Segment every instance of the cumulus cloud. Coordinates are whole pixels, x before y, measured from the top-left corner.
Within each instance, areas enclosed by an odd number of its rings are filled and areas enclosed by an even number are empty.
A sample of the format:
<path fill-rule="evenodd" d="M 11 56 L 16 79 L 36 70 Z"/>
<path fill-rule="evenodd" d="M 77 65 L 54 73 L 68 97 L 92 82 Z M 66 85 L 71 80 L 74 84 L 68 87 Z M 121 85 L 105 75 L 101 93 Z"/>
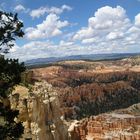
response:
<path fill-rule="evenodd" d="M 48 41 L 43 42 L 39 41 L 33 41 L 31 42 L 30 42 L 22 46 L 18 46 L 16 43 L 15 45 L 6 56 L 10 58 L 19 58 L 20 61 L 25 61 L 31 59 L 37 58 L 48 57 L 51 52 L 50 53 L 50 48 L 52 48 L 55 46 L 50 42 Z M 53 45 L 53 47 L 51 46 Z"/>
<path fill-rule="evenodd" d="M 129 20 L 126 15 L 126 12 L 122 7 L 118 6 L 115 8 L 113 8 L 109 6 L 104 6 L 106 7 L 103 7 L 97 10 L 95 13 L 94 17 L 89 18 L 89 26 L 96 29 L 105 29 L 117 27 L 115 28 L 121 28 L 122 25 L 128 24 Z"/>
<path fill-rule="evenodd" d="M 105 37 L 109 40 L 111 40 L 118 39 L 124 36 L 123 32 L 111 32 Z"/>
<path fill-rule="evenodd" d="M 85 47 L 81 47 L 83 46 L 73 43 L 75 42 L 70 42 L 62 40 L 57 44 L 53 43 L 54 42 L 46 41 L 32 41 L 22 46 L 15 45 L 10 51 L 11 52 L 5 55 L 9 58 L 19 58 L 20 61 L 24 61 L 32 59 L 40 58 L 57 57 L 69 56 L 73 55 L 88 54 L 99 52 L 97 51 L 100 49 L 96 48 L 94 50 L 92 46 Z"/>
<path fill-rule="evenodd" d="M 53 13 L 49 14 L 46 18 L 42 23 L 37 25 L 36 28 L 32 27 L 27 28 L 26 31 L 26 35 L 28 39 L 37 39 L 42 38 L 40 39 L 44 38 L 48 38 L 56 36 L 62 34 L 62 30 L 60 30 L 64 27 L 68 26 L 69 24 L 69 22 L 67 20 L 63 21 L 61 21 L 59 16 L 55 14 L 51 14 Z"/>
<path fill-rule="evenodd" d="M 60 14 L 64 11 L 67 10 L 65 11 L 69 11 L 73 9 L 69 6 L 67 5 L 62 5 L 60 8 L 56 7 L 41 7 L 37 9 L 35 9 L 30 12 L 30 16 L 34 18 L 38 18 L 46 13 Z"/>
<path fill-rule="evenodd" d="M 94 16 L 89 18 L 88 21 L 88 27 L 84 27 L 80 30 L 74 35 L 73 39 L 77 39 L 81 40 L 82 39 L 91 38 L 96 36 L 100 36 L 100 37 L 104 36 L 108 34 L 108 39 L 119 37 L 119 32 L 122 32 L 127 29 L 130 25 L 130 20 L 127 18 L 126 13 L 126 12 L 122 7 L 118 6 L 115 8 L 113 8 L 109 6 L 106 6 L 99 9 L 95 12 Z M 115 37 L 111 37 L 111 35 L 113 36 Z"/>
<path fill-rule="evenodd" d="M 21 4 L 17 5 L 14 9 L 14 11 L 18 12 L 23 11 L 25 11 L 25 7 L 22 5 Z"/>
<path fill-rule="evenodd" d="M 139 49 L 140 43 L 140 12 L 133 18 L 136 20 L 132 21 L 127 16 L 125 9 L 119 6 L 115 7 L 106 6 L 101 8 L 96 11 L 94 15 L 87 20 L 88 23 L 86 27 L 83 27 L 74 33 L 72 29 L 72 31 L 65 35 L 65 39 L 62 35 L 58 43 L 54 43 L 49 41 L 32 41 L 22 46 L 15 46 L 11 52 L 9 57 L 15 56 L 21 60 L 27 60 L 37 58 L 54 57 L 58 57 L 72 55 L 88 54 L 101 53 L 110 53 L 131 52 L 135 52 Z M 53 37 L 59 35 L 63 33 L 63 28 L 69 25 L 69 23 L 67 20 L 61 21 L 59 15 L 55 13 L 50 13 L 43 22 L 35 27 L 31 27 L 26 29 L 26 35 L 28 39 L 44 39 Z"/>
<path fill-rule="evenodd" d="M 72 40 L 75 41 L 79 41 L 83 44 L 87 45 L 88 46 L 98 46 L 98 48 L 106 48 L 106 50 L 115 50 L 114 47 L 117 50 L 123 50 L 127 48 L 129 49 L 130 46 L 138 46 L 140 45 L 139 41 L 140 35 L 140 13 L 135 16 L 135 20 L 134 22 L 129 19 L 126 13 L 125 9 L 119 6 L 115 7 L 106 6 L 101 8 L 100 8 L 95 12 L 94 16 L 89 18 L 88 21 L 88 25 L 87 27 L 83 27 L 73 35 Z"/>

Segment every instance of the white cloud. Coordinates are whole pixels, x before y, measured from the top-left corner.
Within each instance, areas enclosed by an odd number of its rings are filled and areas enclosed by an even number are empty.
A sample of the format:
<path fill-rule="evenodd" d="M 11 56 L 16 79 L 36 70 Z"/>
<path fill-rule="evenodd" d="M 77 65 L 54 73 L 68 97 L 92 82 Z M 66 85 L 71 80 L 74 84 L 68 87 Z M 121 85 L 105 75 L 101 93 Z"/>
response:
<path fill-rule="evenodd" d="M 77 39 L 81 40 L 87 38 L 93 37 L 95 34 L 93 29 L 89 27 L 87 28 L 84 27 L 76 33 L 73 38 L 75 40 L 79 40 Z"/>
<path fill-rule="evenodd" d="M 121 28 L 122 25 L 128 24 L 129 20 L 126 16 L 126 12 L 125 11 L 122 7 L 118 6 L 115 8 L 113 8 L 109 6 L 104 6 L 106 7 L 103 7 L 97 10 L 95 13 L 94 17 L 89 18 L 89 26 L 96 29 L 105 29 L 117 27 L 115 28 Z"/>
<path fill-rule="evenodd" d="M 62 40 L 61 39 L 60 43 L 56 44 L 52 42 L 48 41 L 32 41 L 22 46 L 18 46 L 16 45 L 11 49 L 9 54 L 6 55 L 7 57 L 12 58 L 19 58 L 20 61 L 24 61 L 32 59 L 40 58 L 55 57 L 60 57 L 74 55 L 78 55 L 82 54 L 93 53 L 97 51 L 97 49 L 93 50 L 93 48 L 91 46 L 87 47 L 82 47 L 79 45 L 73 43 L 75 42 L 69 42 Z"/>
<path fill-rule="evenodd" d="M 139 27 L 140 27 L 140 13 L 136 15 L 135 18 L 135 25 Z"/>
<path fill-rule="evenodd" d="M 39 7 L 41 8 L 33 10 L 30 12 L 30 16 L 34 18 L 36 18 L 34 17 L 38 18 L 46 13 L 47 8 L 43 7 Z"/>
<path fill-rule="evenodd" d="M 82 41 L 83 45 L 85 43 L 86 44 L 90 44 L 98 41 L 96 40 L 98 39 L 93 38 L 89 38 L 87 39 L 83 39 Z"/>
<path fill-rule="evenodd" d="M 62 5 L 62 7 L 60 7 L 64 10 L 68 10 L 67 11 L 73 10 L 71 9 L 73 8 L 67 5 Z"/>
<path fill-rule="evenodd" d="M 106 37 L 108 40 L 112 40 L 122 38 L 124 36 L 123 32 L 110 32 Z"/>
<path fill-rule="evenodd" d="M 16 45 L 11 49 L 10 53 L 6 55 L 7 57 L 12 58 L 19 58 L 20 61 L 24 61 L 32 59 L 41 58 L 58 57 L 68 56 L 75 55 L 81 55 L 99 53 L 106 53 L 117 52 L 126 50 L 126 48 L 123 48 L 119 46 L 116 48 L 115 43 L 110 47 L 106 47 L 108 46 L 108 43 L 104 42 L 101 43 L 99 47 L 99 45 L 95 46 L 89 45 L 85 45 L 83 46 L 74 42 L 70 42 L 62 40 L 57 44 L 49 41 L 32 41 L 22 46 L 18 46 Z M 119 45 L 119 41 L 118 44 Z"/>
<path fill-rule="evenodd" d="M 88 21 L 88 27 L 84 27 L 75 34 L 73 38 L 74 40 L 77 39 L 81 40 L 87 38 L 91 38 L 96 36 L 100 36 L 101 37 L 106 35 L 109 34 L 109 38 L 111 38 L 111 34 L 112 35 L 117 37 L 119 35 L 114 35 L 119 33 L 117 32 L 122 32 L 126 30 L 130 27 L 130 21 L 127 17 L 125 10 L 122 7 L 118 6 L 116 8 L 108 7 L 110 6 L 106 6 L 99 9 L 95 12 L 94 16 L 89 18 Z M 113 32 L 112 34 L 110 33 Z"/>
<path fill-rule="evenodd" d="M 131 21 L 127 16 L 126 12 L 122 7 L 118 6 L 113 8 L 109 6 L 106 6 L 99 9 L 95 12 L 94 16 L 89 18 L 88 21 L 88 25 L 87 27 L 83 27 L 73 35 L 72 41 L 79 41 L 83 44 L 89 46 L 97 46 L 102 50 L 101 48 L 104 48 L 106 53 L 107 49 L 109 52 L 109 50 L 113 52 L 115 49 L 117 53 L 117 51 L 124 50 L 124 51 L 130 48 L 132 47 L 130 46 L 137 46 L 137 48 L 140 44 L 139 41 L 140 43 L 139 37 L 140 39 L 140 13 L 135 16 L 135 22 Z"/>
<path fill-rule="evenodd" d="M 65 20 L 66 21 L 61 21 L 59 16 L 55 14 L 49 14 L 46 18 L 42 23 L 37 25 L 36 28 L 30 27 L 26 29 L 26 35 L 28 39 L 37 39 L 42 38 L 40 39 L 44 38 L 48 38 L 56 36 L 62 34 L 62 30 L 60 30 L 64 27 L 68 26 L 69 24 L 69 22 Z"/>
<path fill-rule="evenodd" d="M 139 25 L 140 13 L 135 16 L 135 20 L 131 21 L 127 16 L 126 11 L 122 7 L 118 6 L 113 8 L 113 7 L 106 6 L 99 9 L 95 12 L 94 16 L 89 18 L 87 27 L 83 27 L 74 33 L 73 30 L 67 34 L 63 34 L 63 28 L 69 25 L 69 21 L 61 21 L 59 15 L 52 13 L 49 14 L 43 22 L 35 27 L 30 27 L 26 29 L 26 35 L 28 39 L 44 39 L 53 37 L 62 34 L 59 42 L 55 43 L 48 41 L 32 41 L 22 46 L 18 47 L 18 46 L 14 47 L 8 57 L 16 57 L 21 59 L 19 60 L 27 60 L 37 58 L 54 57 L 58 57 L 72 55 L 88 54 L 101 53 L 106 53 L 133 52 L 140 51 L 140 27 Z"/>
<path fill-rule="evenodd" d="M 34 18 L 38 18 L 46 13 L 60 14 L 66 10 L 67 11 L 73 10 L 72 9 L 70 6 L 66 5 L 62 5 L 60 8 L 56 7 L 41 7 L 37 9 L 35 9 L 30 12 L 30 16 Z"/>
<path fill-rule="evenodd" d="M 34 42 L 30 42 L 22 46 L 17 46 L 15 43 L 15 45 L 10 51 L 10 53 L 6 55 L 7 57 L 11 58 L 15 57 L 13 58 L 19 58 L 21 62 L 22 61 L 28 60 L 30 59 L 41 58 L 50 56 L 50 52 L 51 54 L 50 50 L 52 49 L 49 49 L 54 47 L 54 46 L 51 42 L 47 41 L 43 42 L 39 41 L 32 41 Z"/>
<path fill-rule="evenodd" d="M 62 46 L 66 47 L 64 46 L 70 46 L 74 44 L 74 42 L 70 41 L 72 42 L 66 42 L 63 40 L 61 40 L 59 45 Z"/>
<path fill-rule="evenodd" d="M 25 11 L 25 7 L 22 5 L 21 4 L 17 5 L 14 9 L 14 11 L 18 12 L 23 11 Z"/>

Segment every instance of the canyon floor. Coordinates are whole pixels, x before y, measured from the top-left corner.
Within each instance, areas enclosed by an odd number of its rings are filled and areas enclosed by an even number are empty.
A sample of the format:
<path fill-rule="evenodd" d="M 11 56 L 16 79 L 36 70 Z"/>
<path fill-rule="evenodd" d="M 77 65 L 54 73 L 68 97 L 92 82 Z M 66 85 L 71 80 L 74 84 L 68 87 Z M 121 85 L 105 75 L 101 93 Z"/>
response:
<path fill-rule="evenodd" d="M 133 57 L 120 60 L 100 61 L 86 61 L 82 60 L 76 61 L 64 61 L 55 63 L 49 66 L 43 68 L 39 68 L 31 69 L 26 72 L 24 76 L 24 82 L 34 83 L 39 82 L 47 82 L 51 87 L 57 94 L 55 94 L 55 99 L 57 98 L 57 104 L 59 101 L 59 105 L 56 108 L 60 111 L 56 111 L 54 104 L 47 106 L 47 114 L 49 114 L 49 110 L 51 110 L 52 114 L 48 120 L 51 120 L 51 124 L 46 125 L 53 129 L 50 134 L 53 132 L 52 136 L 46 136 L 50 140 L 54 139 L 55 140 L 68 140 L 66 139 L 73 140 L 140 140 L 140 74 L 140 57 Z M 51 101 L 53 102 L 54 96 L 52 97 L 51 92 L 46 98 L 44 93 L 41 98 L 43 98 L 42 102 L 45 104 Z M 43 122 L 40 120 L 35 123 L 39 123 L 43 130 L 45 126 L 41 126 Z M 45 140 L 45 134 L 42 139 L 40 140 Z M 55 123 L 57 119 L 60 123 Z M 36 102 L 35 106 L 39 109 Z M 44 116 L 41 120 L 45 120 Z M 52 128 L 53 124 L 56 128 Z M 60 131 L 64 131 L 64 135 Z M 55 132 L 57 132 L 57 139 L 55 133 Z M 55 117 L 58 115 L 59 119 Z M 26 119 L 31 117 L 25 117 Z M 47 117 L 44 113 L 43 115 Z M 40 115 L 42 114 L 40 111 Z"/>

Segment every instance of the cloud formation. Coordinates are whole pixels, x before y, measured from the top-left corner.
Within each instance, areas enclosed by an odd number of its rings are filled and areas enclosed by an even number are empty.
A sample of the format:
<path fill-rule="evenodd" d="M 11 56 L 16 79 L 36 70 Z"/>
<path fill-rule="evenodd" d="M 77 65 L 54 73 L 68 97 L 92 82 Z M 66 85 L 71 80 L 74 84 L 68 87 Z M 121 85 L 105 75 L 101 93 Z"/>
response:
<path fill-rule="evenodd" d="M 15 46 L 9 51 L 11 52 L 7 54 L 7 57 L 12 58 L 19 58 L 20 61 L 24 61 L 32 59 L 40 58 L 57 57 L 69 56 L 73 55 L 88 54 L 96 53 L 100 50 L 97 48 L 93 49 L 93 47 L 92 46 L 84 47 L 80 45 L 73 43 L 75 42 L 70 42 L 62 40 L 57 44 L 53 42 L 47 41 L 32 41 L 26 44 L 21 47 L 15 44 Z"/>
<path fill-rule="evenodd" d="M 48 15 L 44 21 L 40 24 L 36 25 L 35 29 L 34 27 L 30 27 L 26 29 L 26 34 L 27 38 L 31 40 L 36 39 L 48 38 L 60 35 L 61 33 L 62 35 L 62 30 L 60 30 L 64 27 L 68 26 L 69 24 L 69 22 L 67 20 L 63 21 L 61 21 L 59 16 L 55 14 L 52 14 L 52 13 Z"/>
<path fill-rule="evenodd" d="M 140 45 L 140 12 L 135 16 L 133 21 L 129 19 L 126 13 L 125 9 L 120 6 L 113 7 L 107 6 L 102 7 L 97 10 L 91 18 L 87 19 L 87 26 L 83 27 L 77 31 L 73 32 L 68 32 L 68 34 L 65 34 L 65 38 L 61 38 L 61 35 L 58 43 L 50 41 L 44 41 L 56 36 L 63 34 L 63 28 L 68 26 L 70 23 L 66 20 L 62 21 L 59 14 L 62 13 L 59 10 L 65 9 L 69 8 L 63 5 L 58 11 L 54 8 L 48 15 L 44 21 L 40 24 L 36 25 L 36 27 L 30 27 L 26 29 L 26 37 L 30 40 L 34 40 L 22 46 L 16 46 L 12 49 L 9 57 L 15 56 L 21 60 L 27 60 L 36 58 L 49 57 L 58 57 L 70 55 L 90 54 L 97 53 L 106 53 L 129 52 L 136 52 L 133 48 L 137 49 Z"/>
<path fill-rule="evenodd" d="M 88 27 L 84 27 L 79 30 L 74 36 L 73 39 L 78 40 L 94 38 L 95 37 L 100 36 L 100 38 L 104 38 L 105 36 L 109 36 L 106 38 L 111 39 L 116 39 L 122 36 L 124 31 L 130 27 L 130 21 L 127 17 L 126 12 L 122 7 L 118 6 L 115 8 L 113 8 L 109 6 L 106 6 L 99 9 L 95 12 L 94 16 L 89 18 L 88 21 Z"/>
<path fill-rule="evenodd" d="M 73 10 L 72 9 L 70 6 L 66 5 L 62 5 L 60 8 L 56 7 L 41 7 L 37 9 L 35 9 L 30 12 L 30 16 L 33 18 L 39 18 L 39 17 L 44 15 L 45 13 L 49 13 L 50 14 L 51 13 L 56 14 L 60 14 L 66 10 L 67 11 Z"/>
<path fill-rule="evenodd" d="M 23 11 L 25 11 L 25 7 L 22 5 L 21 4 L 17 5 L 14 9 L 14 11 L 18 12 Z"/>
<path fill-rule="evenodd" d="M 106 6 L 101 8 L 100 8 L 95 12 L 94 16 L 89 18 L 88 21 L 88 25 L 87 27 L 83 27 L 78 31 L 75 34 L 72 39 L 72 40 L 77 41 L 77 40 L 86 45 L 98 46 L 99 48 L 104 46 L 107 49 L 112 48 L 112 49 L 121 47 L 125 49 L 129 49 L 130 45 L 134 45 L 138 46 L 140 43 L 139 44 L 140 30 L 140 13 L 135 16 L 135 22 L 131 21 L 128 17 L 126 13 L 125 9 L 119 6 L 115 7 Z"/>

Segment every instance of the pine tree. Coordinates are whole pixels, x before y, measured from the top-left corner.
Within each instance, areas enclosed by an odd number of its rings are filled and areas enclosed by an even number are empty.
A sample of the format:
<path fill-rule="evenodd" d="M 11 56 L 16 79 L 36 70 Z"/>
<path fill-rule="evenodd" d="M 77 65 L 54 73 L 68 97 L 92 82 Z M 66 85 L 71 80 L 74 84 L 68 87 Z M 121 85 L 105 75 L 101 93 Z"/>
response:
<path fill-rule="evenodd" d="M 24 63 L 19 64 L 18 60 L 16 59 L 4 59 L 4 57 L 0 57 L 0 140 L 17 140 L 22 134 L 24 129 L 21 122 L 16 123 L 14 120 L 17 116 L 18 116 L 19 112 L 18 110 L 12 110 L 10 107 L 9 94 L 11 93 L 13 86 L 17 84 L 21 81 L 21 76 L 20 78 L 21 72 L 25 71 L 25 68 Z M 23 23 L 18 19 L 17 14 L 8 13 L 1 11 L 0 12 L 0 53 L 4 54 L 9 52 L 9 49 L 14 46 L 14 42 L 13 42 L 16 38 L 17 37 L 23 37 L 24 33 L 22 30 L 23 24 Z"/>

